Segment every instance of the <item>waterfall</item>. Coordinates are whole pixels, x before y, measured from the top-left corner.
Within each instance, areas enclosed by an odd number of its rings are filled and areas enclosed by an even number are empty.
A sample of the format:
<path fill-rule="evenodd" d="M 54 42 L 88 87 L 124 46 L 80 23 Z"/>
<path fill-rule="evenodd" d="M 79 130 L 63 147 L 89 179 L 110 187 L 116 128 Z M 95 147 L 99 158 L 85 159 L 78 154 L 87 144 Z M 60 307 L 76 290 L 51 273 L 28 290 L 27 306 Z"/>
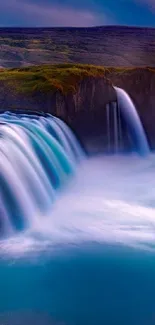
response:
<path fill-rule="evenodd" d="M 120 110 L 116 102 L 111 102 L 106 105 L 107 126 L 107 142 L 108 152 L 113 151 L 116 153 L 118 153 L 122 148 L 122 128 L 121 121 Z"/>
<path fill-rule="evenodd" d="M 4 235 L 37 225 L 42 217 L 45 217 L 50 211 L 57 194 L 57 189 L 62 187 L 69 175 L 73 174 L 76 168 L 77 162 L 81 160 L 84 154 L 74 134 L 66 124 L 60 120 L 48 114 L 40 115 L 15 114 L 15 113 L 6 112 L 0 115 L 0 235 Z"/>
<path fill-rule="evenodd" d="M 114 140 L 115 152 L 118 152 L 118 122 L 117 109 L 116 105 L 112 103 L 113 105 L 114 122 Z"/>
<path fill-rule="evenodd" d="M 132 147 L 139 153 L 144 155 L 150 153 L 148 142 L 141 122 L 137 112 L 134 104 L 129 96 L 122 88 L 114 87 L 116 91 L 117 95 L 117 103 L 112 102 L 106 105 L 107 125 L 107 136 L 108 150 L 109 152 L 113 146 L 114 152 L 119 152 L 122 148 L 123 144 L 122 125 L 122 119 L 125 124 L 127 128 L 128 132 L 128 136 L 132 142 Z"/>
<path fill-rule="evenodd" d="M 120 110 L 121 115 L 126 124 L 133 143 L 133 145 L 137 151 L 141 154 L 148 154 L 150 150 L 149 151 L 149 146 L 147 140 L 143 127 L 137 112 L 134 104 L 129 96 L 123 89 L 116 87 L 115 88 L 117 95 L 118 106 Z"/>
<path fill-rule="evenodd" d="M 122 124 L 121 117 L 120 106 L 119 108 L 117 103 L 116 106 L 117 104 L 118 118 L 118 130 L 119 134 L 118 134 L 120 146 L 121 147 L 119 147 L 121 151 L 122 149 L 123 144 L 122 131 Z"/>
<path fill-rule="evenodd" d="M 111 146 L 111 137 L 110 122 L 110 104 L 108 104 L 106 105 L 106 109 L 107 123 L 107 138 L 108 152 L 110 152 Z"/>

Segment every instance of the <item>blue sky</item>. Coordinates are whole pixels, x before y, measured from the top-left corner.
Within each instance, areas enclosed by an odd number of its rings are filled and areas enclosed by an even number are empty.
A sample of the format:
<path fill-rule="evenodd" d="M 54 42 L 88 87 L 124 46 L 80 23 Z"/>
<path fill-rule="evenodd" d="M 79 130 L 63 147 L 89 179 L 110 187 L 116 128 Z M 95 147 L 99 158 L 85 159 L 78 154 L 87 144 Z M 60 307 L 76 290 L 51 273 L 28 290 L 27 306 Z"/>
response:
<path fill-rule="evenodd" d="M 120 25 L 149 26 L 155 27 L 155 0 L 0 0 L 0 26 L 32 26 L 36 27 L 41 26 L 76 26 L 80 27 L 84 26 L 109 25 L 109 24 Z"/>

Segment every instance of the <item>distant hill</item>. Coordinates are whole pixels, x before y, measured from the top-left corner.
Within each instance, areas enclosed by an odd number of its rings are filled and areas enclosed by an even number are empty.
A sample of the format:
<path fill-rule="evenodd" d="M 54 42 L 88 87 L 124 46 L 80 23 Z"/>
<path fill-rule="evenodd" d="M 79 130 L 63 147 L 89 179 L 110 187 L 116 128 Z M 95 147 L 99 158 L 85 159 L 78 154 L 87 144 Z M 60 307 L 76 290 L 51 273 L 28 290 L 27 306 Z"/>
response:
<path fill-rule="evenodd" d="M 131 67 L 142 66 L 155 66 L 155 28 L 140 28 L 132 27 L 110 26 L 104 26 L 106 27 L 83 28 L 0 28 L 0 67 L 20 67 L 29 65 L 33 65 L 45 63 L 82 63 L 109 66 L 116 66 L 120 67 L 125 66 Z"/>

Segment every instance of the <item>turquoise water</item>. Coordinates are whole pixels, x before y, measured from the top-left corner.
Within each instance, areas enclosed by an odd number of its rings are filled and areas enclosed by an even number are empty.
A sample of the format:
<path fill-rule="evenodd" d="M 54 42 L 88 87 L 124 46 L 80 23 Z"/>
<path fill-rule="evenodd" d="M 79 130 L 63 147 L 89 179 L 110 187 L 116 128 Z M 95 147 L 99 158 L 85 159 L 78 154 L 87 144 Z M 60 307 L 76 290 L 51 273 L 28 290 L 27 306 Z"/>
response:
<path fill-rule="evenodd" d="M 62 190 L 54 204 L 48 217 L 42 218 L 39 224 L 33 226 L 33 228 L 11 238 L 0 241 L 0 325 L 21 325 L 32 324 L 47 325 L 52 324 L 83 325 L 87 324 L 92 325 L 155 325 L 155 319 L 155 186 L 155 155 L 143 159 L 130 154 L 129 156 L 114 156 L 93 158 L 84 162 L 66 188 Z"/>
<path fill-rule="evenodd" d="M 19 260 L 10 265 L 6 262 L 1 262 L 0 280 L 1 288 L 0 298 L 1 298 L 0 310 L 2 314 L 0 319 L 2 319 L 1 324 L 15 324 L 20 318 L 20 324 L 26 324 L 24 317 L 25 314 L 31 314 L 31 320 L 30 325 L 36 323 L 35 314 L 47 315 L 52 322 L 67 324 L 116 324 L 154 324 L 155 318 L 154 306 L 155 296 L 155 261 L 153 255 L 126 249 L 121 249 L 113 247 L 92 245 L 87 249 L 84 247 L 72 249 L 65 252 L 65 249 L 55 257 L 51 256 L 46 260 L 45 256 L 41 255 L 38 261 L 31 262 L 28 258 L 24 261 Z M 44 316 L 41 324 L 51 324 Z M 9 320 L 10 315 L 7 315 L 7 312 L 13 316 L 16 311 L 16 321 L 13 317 Z"/>
<path fill-rule="evenodd" d="M 44 116 L 21 114 L 7 113 L 0 114 L 0 238 L 5 237 L 10 237 L 10 235 L 25 229 L 31 229 L 35 223 L 39 224 L 42 217 L 49 214 L 57 196 L 57 191 L 60 191 L 75 172 L 78 164 L 85 155 L 81 147 L 73 133 L 65 123 L 57 118 L 47 114 Z"/>

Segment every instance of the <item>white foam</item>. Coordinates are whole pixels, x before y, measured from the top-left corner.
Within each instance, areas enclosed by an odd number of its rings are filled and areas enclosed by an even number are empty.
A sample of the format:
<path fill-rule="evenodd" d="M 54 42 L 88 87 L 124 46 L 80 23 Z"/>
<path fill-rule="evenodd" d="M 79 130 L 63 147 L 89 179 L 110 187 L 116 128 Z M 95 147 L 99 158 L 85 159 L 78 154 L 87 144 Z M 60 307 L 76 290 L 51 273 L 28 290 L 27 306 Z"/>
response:
<path fill-rule="evenodd" d="M 49 247 L 54 249 L 57 245 L 79 244 L 94 241 L 99 243 L 122 244 L 140 249 L 151 250 L 155 251 L 155 157 L 153 155 L 145 159 L 142 159 L 136 156 L 113 156 L 96 158 L 86 161 L 80 167 L 76 177 L 72 181 L 66 191 L 61 194 L 51 211 L 51 215 L 45 218 L 41 217 L 42 222 L 29 233 L 24 233 L 19 236 L 6 241 L 1 242 L 1 249 L 6 252 L 10 252 L 14 254 L 19 255 L 29 251 L 38 251 L 47 249 Z"/>

